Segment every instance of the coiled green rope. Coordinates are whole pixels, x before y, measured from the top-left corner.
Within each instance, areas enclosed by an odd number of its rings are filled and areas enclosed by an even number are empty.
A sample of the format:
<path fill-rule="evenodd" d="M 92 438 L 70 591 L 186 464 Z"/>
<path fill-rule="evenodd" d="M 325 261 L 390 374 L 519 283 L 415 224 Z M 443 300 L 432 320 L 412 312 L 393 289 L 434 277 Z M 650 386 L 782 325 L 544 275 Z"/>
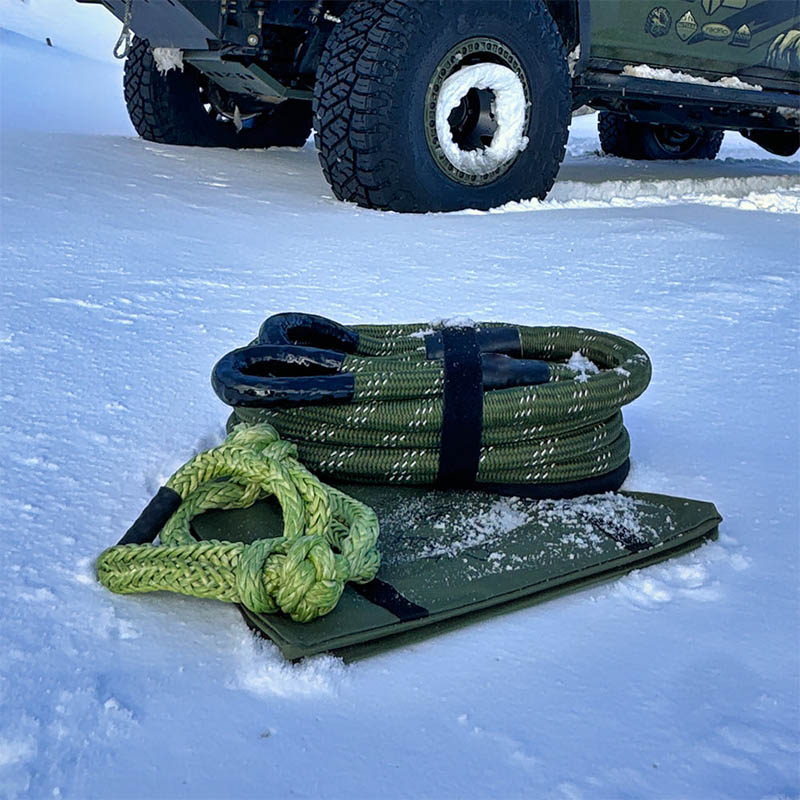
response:
<path fill-rule="evenodd" d="M 197 455 L 170 477 L 167 486 L 179 494 L 183 502 L 161 531 L 159 545 L 126 544 L 109 548 L 97 559 L 98 580 L 115 593 L 133 593 L 163 590 L 243 604 L 254 612 L 283 612 L 304 623 L 334 609 L 347 581 L 365 583 L 373 579 L 379 567 L 377 516 L 369 507 L 321 482 L 296 460 L 296 446 L 280 439 L 273 427 L 264 424 L 234 429 L 222 445 Z M 284 535 L 260 539 L 250 544 L 214 541 L 199 543 L 190 534 L 190 519 L 206 510 L 244 508 L 267 496 L 274 496 L 282 507 Z"/>
<path fill-rule="evenodd" d="M 483 425 L 477 482 L 506 484 L 567 482 L 603 475 L 626 463 L 631 445 L 619 409 L 642 393 L 650 382 L 651 366 L 647 354 L 633 342 L 618 336 L 584 328 L 515 326 L 519 332 L 523 358 L 545 360 L 551 366 L 549 383 L 486 391 L 483 397 Z M 364 325 L 351 327 L 360 335 L 356 352 L 345 357 L 341 370 L 355 375 L 353 402 L 343 405 L 309 405 L 293 408 L 235 408 L 230 424 L 268 422 L 277 429 L 282 437 L 296 444 L 301 459 L 315 472 L 350 481 L 431 484 L 437 480 L 442 422 L 443 361 L 426 359 L 424 337 L 431 325 L 415 324 L 386 326 Z M 576 372 L 567 363 L 578 352 L 599 368 L 596 372 Z M 479 327 L 498 327 L 501 323 L 479 323 Z"/>

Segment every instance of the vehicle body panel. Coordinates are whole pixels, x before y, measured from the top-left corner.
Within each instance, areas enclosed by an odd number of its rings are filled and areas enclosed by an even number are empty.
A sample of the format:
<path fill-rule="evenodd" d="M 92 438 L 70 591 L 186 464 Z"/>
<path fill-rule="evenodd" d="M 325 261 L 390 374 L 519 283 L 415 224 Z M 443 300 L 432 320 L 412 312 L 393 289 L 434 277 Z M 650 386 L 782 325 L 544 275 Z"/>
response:
<path fill-rule="evenodd" d="M 800 79 L 800 0 L 600 0 L 591 4 L 591 58 L 706 73 L 712 78 L 730 75 L 772 77 L 777 80 Z"/>

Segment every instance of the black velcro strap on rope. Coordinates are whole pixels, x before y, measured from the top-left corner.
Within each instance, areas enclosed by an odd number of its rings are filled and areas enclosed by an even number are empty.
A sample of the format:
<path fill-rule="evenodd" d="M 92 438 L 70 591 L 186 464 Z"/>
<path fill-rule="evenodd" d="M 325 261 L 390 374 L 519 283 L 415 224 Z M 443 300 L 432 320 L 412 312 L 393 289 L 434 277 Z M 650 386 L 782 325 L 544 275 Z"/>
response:
<path fill-rule="evenodd" d="M 463 487 L 473 483 L 478 471 L 482 431 L 483 391 L 481 353 L 474 328 L 446 328 L 441 331 L 443 347 L 444 375 L 441 439 L 437 483 L 445 487 Z"/>
<path fill-rule="evenodd" d="M 124 535 L 116 545 L 135 544 L 145 544 L 153 542 L 171 516 L 180 506 L 182 502 L 181 495 L 170 488 L 163 486 L 150 501 Z"/>
<path fill-rule="evenodd" d="M 428 610 L 412 602 L 402 595 L 391 585 L 376 578 L 366 584 L 350 583 L 349 586 L 370 602 L 385 609 L 402 621 L 411 621 L 429 616 Z"/>

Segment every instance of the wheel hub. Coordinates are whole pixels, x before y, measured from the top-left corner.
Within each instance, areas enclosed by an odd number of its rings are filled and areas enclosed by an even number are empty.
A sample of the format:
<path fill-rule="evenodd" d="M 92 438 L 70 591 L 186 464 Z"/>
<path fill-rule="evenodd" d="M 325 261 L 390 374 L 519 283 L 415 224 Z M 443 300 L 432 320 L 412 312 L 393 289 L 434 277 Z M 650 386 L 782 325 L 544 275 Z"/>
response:
<path fill-rule="evenodd" d="M 491 183 L 507 171 L 517 158 L 518 150 L 502 152 L 498 158 L 481 158 L 481 154 L 489 151 L 496 142 L 499 125 L 496 114 L 497 94 L 494 86 L 474 85 L 466 88 L 458 104 L 443 121 L 440 100 L 445 82 L 466 67 L 483 64 L 500 65 L 521 87 L 524 109 L 521 131 L 528 131 L 530 119 L 530 89 L 519 59 L 505 44 L 493 38 L 477 37 L 462 41 L 450 50 L 438 64 L 430 80 L 425 99 L 424 124 L 427 143 L 436 164 L 451 179 L 462 184 L 474 186 Z M 441 136 L 441 130 L 445 130 L 445 142 Z"/>
<path fill-rule="evenodd" d="M 653 134 L 656 141 L 661 148 L 666 152 L 672 154 L 683 154 L 691 150 L 694 146 L 698 138 L 696 134 L 689 130 L 677 127 L 660 125 L 655 127 Z"/>
<path fill-rule="evenodd" d="M 490 145 L 498 126 L 494 115 L 492 105 L 495 100 L 495 96 L 491 89 L 477 89 L 473 87 L 462 98 L 459 106 L 450 113 L 448 120 L 454 142 L 464 151 L 471 151 L 484 148 Z"/>

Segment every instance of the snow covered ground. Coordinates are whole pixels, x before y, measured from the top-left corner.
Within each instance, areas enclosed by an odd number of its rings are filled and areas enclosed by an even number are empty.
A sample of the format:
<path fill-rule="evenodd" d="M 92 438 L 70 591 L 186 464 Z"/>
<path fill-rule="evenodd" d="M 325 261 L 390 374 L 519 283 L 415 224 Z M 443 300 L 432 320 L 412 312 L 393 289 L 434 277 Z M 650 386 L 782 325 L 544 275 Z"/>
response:
<path fill-rule="evenodd" d="M 117 32 L 75 35 L 99 60 L 32 41 L 2 0 L 0 45 L 2 281 L 0 285 L 0 445 L 3 479 L 0 489 L 0 796 L 40 798 L 428 797 L 433 798 L 791 798 L 800 794 L 799 455 L 798 270 L 800 235 L 798 160 L 776 159 L 730 133 L 717 162 L 662 165 L 599 157 L 593 116 L 575 120 L 568 157 L 550 200 L 484 213 L 408 216 L 363 211 L 332 200 L 311 147 L 264 152 L 203 151 L 150 144 L 133 137 L 122 106 L 119 67 L 106 58 Z M 194 452 L 220 440 L 226 411 L 209 388 L 210 368 L 220 355 L 250 338 L 266 314 L 301 309 L 347 322 L 424 320 L 456 314 L 530 324 L 578 324 L 616 331 L 645 346 L 655 363 L 652 387 L 626 411 L 635 465 L 626 487 L 713 500 L 725 517 L 720 540 L 691 555 L 608 584 L 351 666 L 327 655 L 288 666 L 274 647 L 252 638 L 233 606 L 173 596 L 115 597 L 94 581 L 93 559 L 121 534 L 162 481 Z"/>

